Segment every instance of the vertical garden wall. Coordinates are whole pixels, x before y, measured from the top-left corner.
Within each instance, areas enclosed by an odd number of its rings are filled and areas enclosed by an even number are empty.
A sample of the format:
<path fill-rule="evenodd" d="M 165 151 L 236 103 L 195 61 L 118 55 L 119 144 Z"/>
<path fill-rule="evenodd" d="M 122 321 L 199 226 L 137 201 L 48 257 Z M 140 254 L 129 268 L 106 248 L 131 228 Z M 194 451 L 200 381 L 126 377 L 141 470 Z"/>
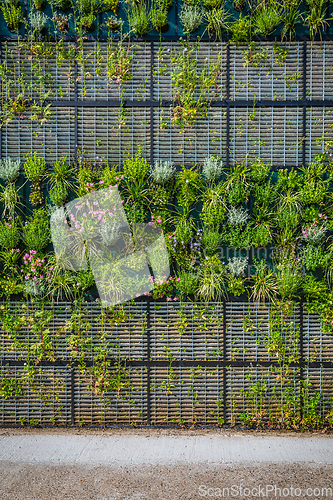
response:
<path fill-rule="evenodd" d="M 237 425 L 294 428 L 331 428 L 333 411 L 332 375 L 333 261 L 332 159 L 333 49 L 329 33 L 329 6 L 321 5 L 322 22 L 317 30 L 307 17 L 316 4 L 301 7 L 302 27 L 299 19 L 286 37 L 287 4 L 247 4 L 243 12 L 248 27 L 241 29 L 242 18 L 231 5 L 201 4 L 202 23 L 196 30 L 190 30 L 184 13 L 190 4 L 169 6 L 164 2 L 146 7 L 151 14 L 149 32 L 141 34 L 133 23 L 133 14 L 145 4 L 129 6 L 109 2 L 107 10 L 79 2 L 71 6 L 58 1 L 41 8 L 48 17 L 42 30 L 35 27 L 29 13 L 38 13 L 36 1 L 20 6 L 24 22 L 11 27 L 4 12 L 1 45 L 0 283 L 1 357 L 0 389 L 2 425 Z M 91 270 L 65 270 L 56 259 L 51 242 L 50 218 L 72 200 L 107 187 L 118 187 L 129 224 L 148 223 L 162 227 L 171 265 L 171 276 L 155 283 L 151 293 L 115 307 L 102 307 Z M 160 17 L 165 9 L 169 27 L 161 34 L 155 25 L 158 8 Z M 267 9 L 278 13 L 273 29 L 262 22 Z M 115 228 L 104 226 L 99 237 L 105 244 L 112 237 Z M 121 276 L 108 276 L 116 297 L 121 289 Z M 221 9 L 232 16 L 217 24 Z M 18 4 L 9 1 L 12 11 Z"/>

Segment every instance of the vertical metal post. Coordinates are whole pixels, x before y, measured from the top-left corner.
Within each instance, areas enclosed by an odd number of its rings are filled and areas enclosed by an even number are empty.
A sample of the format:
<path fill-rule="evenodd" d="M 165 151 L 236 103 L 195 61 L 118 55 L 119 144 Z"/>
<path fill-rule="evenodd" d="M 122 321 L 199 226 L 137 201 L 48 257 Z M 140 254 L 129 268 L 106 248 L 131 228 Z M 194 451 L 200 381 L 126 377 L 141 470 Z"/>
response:
<path fill-rule="evenodd" d="M 75 371 L 74 367 L 71 367 L 71 425 L 74 426 L 75 424 Z"/>
<path fill-rule="evenodd" d="M 150 69 L 150 162 L 152 166 L 154 163 L 154 117 L 153 98 L 154 84 L 153 77 L 154 55 L 154 43 L 155 42 L 151 41 L 151 46 Z"/>
<path fill-rule="evenodd" d="M 78 156 L 78 109 L 77 104 L 74 108 L 74 158 L 75 166 L 77 166 Z M 77 53 L 77 42 L 76 44 L 75 51 L 74 72 L 74 96 L 76 104 L 78 100 L 78 86 L 77 82 L 78 76 Z"/>
<path fill-rule="evenodd" d="M 304 168 L 306 161 L 306 97 L 307 75 L 306 76 L 307 69 L 307 43 L 305 40 L 303 43 L 303 98 L 302 96 L 303 102 L 303 117 L 302 122 L 303 126 L 302 135 L 302 165 Z"/>
<path fill-rule="evenodd" d="M 2 158 L 2 127 L 0 127 L 0 158 Z M 2 44 L 0 39 L 0 65 L 2 62 Z M 3 94 L 3 89 L 1 85 L 1 94 Z M 0 109 L 2 112 L 1 106 Z M 2 102 L 2 98 L 1 100 L 0 102 Z"/>
<path fill-rule="evenodd" d="M 175 0 L 175 36 L 178 37 L 178 0 Z"/>
<path fill-rule="evenodd" d="M 302 392 L 303 388 L 303 380 L 304 376 L 303 369 L 304 349 L 303 342 L 304 338 L 303 325 L 303 297 L 300 301 L 300 329 L 299 346 L 300 362 L 299 360 L 300 370 L 300 415 L 302 420 L 303 414 L 303 396 Z"/>
<path fill-rule="evenodd" d="M 223 413 L 224 425 L 226 425 L 227 421 L 227 369 L 225 365 L 225 364 L 227 360 L 227 342 L 226 319 L 226 301 L 227 300 L 223 299 L 223 359 L 224 363 L 223 370 Z"/>
<path fill-rule="evenodd" d="M 150 359 L 150 334 L 151 322 L 150 313 L 151 315 L 150 308 L 150 301 L 151 300 L 147 299 L 147 303 L 146 314 L 147 312 L 146 320 L 147 342 L 147 393 L 146 397 L 147 409 L 147 426 L 151 426 L 151 402 L 150 381 L 150 374 L 151 376 L 149 363 Z"/>
<path fill-rule="evenodd" d="M 229 168 L 230 164 L 230 107 L 229 103 L 230 97 L 230 48 L 229 44 L 227 44 L 226 65 L 226 97 L 227 101 L 226 118 L 226 165 L 227 169 Z"/>

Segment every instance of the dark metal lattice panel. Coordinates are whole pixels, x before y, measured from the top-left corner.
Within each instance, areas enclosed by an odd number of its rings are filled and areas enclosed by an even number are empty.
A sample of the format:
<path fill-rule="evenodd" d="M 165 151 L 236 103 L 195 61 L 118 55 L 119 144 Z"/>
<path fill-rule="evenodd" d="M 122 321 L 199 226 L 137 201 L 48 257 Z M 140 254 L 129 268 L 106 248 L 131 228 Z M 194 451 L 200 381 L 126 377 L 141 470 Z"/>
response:
<path fill-rule="evenodd" d="M 206 360 L 216 360 L 223 355 L 223 306 L 221 303 L 211 304 L 209 308 L 201 304 L 192 305 L 187 303 L 176 304 L 160 303 L 153 303 L 151 307 L 150 321 L 151 329 L 154 333 L 151 339 L 150 347 L 151 359 L 156 360 L 161 359 Z"/>
<path fill-rule="evenodd" d="M 248 161 L 256 157 L 261 157 L 263 161 L 281 166 L 291 166 L 300 164 L 302 155 L 302 110 L 298 108 L 278 108 L 268 107 L 259 109 L 243 108 L 234 108 L 230 110 L 230 158 L 231 162 L 240 162 L 246 159 Z"/>
<path fill-rule="evenodd" d="M 141 301 L 123 305 L 112 311 L 102 310 L 97 303 L 85 303 L 72 317 L 73 305 L 67 301 L 44 306 L 45 313 L 52 313 L 41 330 L 32 318 L 42 318 L 40 310 L 19 302 L 1 303 L 1 312 L 8 306 L 15 319 L 23 318 L 23 322 L 11 323 L 1 330 L 1 345 L 3 357 L 0 382 L 2 413 L 2 425 L 19 424 L 24 417 L 24 423 L 105 425 L 195 423 L 219 425 L 240 423 L 253 424 L 270 421 L 282 423 L 300 420 L 302 408 L 308 423 L 315 414 L 310 408 L 315 404 L 321 418 L 327 418 L 332 410 L 333 394 L 330 386 L 332 368 L 310 365 L 315 362 L 326 363 L 332 360 L 332 336 L 323 332 L 318 317 L 296 307 L 294 315 L 277 317 L 269 305 L 237 302 L 199 304 L 151 302 Z M 279 353 L 280 337 L 285 339 L 287 347 L 284 357 L 296 363 L 302 351 L 305 364 L 302 369 L 281 363 L 283 356 Z M 34 365 L 41 340 L 49 343 L 41 361 L 44 366 Z M 72 358 L 76 364 L 71 366 L 71 353 L 78 354 Z"/>
<path fill-rule="evenodd" d="M 61 58 L 60 53 L 56 54 L 55 46 L 51 43 L 47 45 L 50 53 L 47 57 L 36 56 L 28 51 L 20 50 L 15 42 L 9 42 L 6 44 L 2 44 L 2 58 L 6 63 L 6 68 L 8 72 L 8 78 L 14 82 L 8 89 L 12 97 L 16 96 L 21 90 L 24 99 L 32 99 L 36 101 L 47 99 L 55 100 L 60 99 L 69 100 L 74 98 L 74 62 L 73 58 Z M 64 42 L 63 46 L 65 51 L 70 50 L 71 44 Z M 21 77 L 23 77 L 25 85 L 20 87 Z"/>
<path fill-rule="evenodd" d="M 141 42 L 139 43 L 130 42 L 130 48 L 128 51 L 128 42 L 124 42 L 124 49 L 132 58 L 132 64 L 128 72 L 133 77 L 127 81 L 124 81 L 122 87 L 117 80 L 112 68 L 110 53 L 112 49 L 104 42 L 88 42 L 84 44 L 84 51 L 85 65 L 84 67 L 85 77 L 79 67 L 78 78 L 78 100 L 121 100 L 121 91 L 123 90 L 123 100 L 145 100 L 149 99 L 150 82 L 150 60 L 151 56 L 150 43 Z M 113 49 L 117 50 L 117 42 L 114 42 Z"/>
<path fill-rule="evenodd" d="M 123 358 L 134 360 L 142 360 L 146 355 L 146 344 L 147 340 L 146 333 L 146 305 L 143 301 L 136 303 L 127 303 L 119 307 L 119 312 L 117 318 L 113 320 L 113 316 L 96 304 L 86 305 L 82 308 L 83 320 L 88 322 L 88 327 L 86 332 L 87 344 L 85 351 L 87 359 L 93 360 L 94 355 L 98 357 L 99 349 L 104 344 L 109 350 L 109 358 L 117 358 L 118 354 Z M 103 310 L 103 317 L 100 315 Z"/>
<path fill-rule="evenodd" d="M 47 122 L 42 125 L 38 124 L 30 120 L 31 114 L 29 113 L 22 119 L 18 119 L 11 121 L 3 127 L 1 137 L 2 157 L 21 158 L 23 160 L 25 155 L 36 151 L 38 155 L 44 157 L 47 163 L 53 164 L 57 159 L 66 156 L 69 161 L 73 161 L 75 152 L 74 137 L 74 108 L 52 108 L 52 116 Z"/>
<path fill-rule="evenodd" d="M 150 112 L 148 108 L 125 108 L 122 117 L 119 108 L 79 108 L 78 113 L 78 146 L 86 158 L 95 162 L 103 158 L 110 163 L 122 163 L 127 157 L 135 154 L 139 145 L 143 146 L 143 154 L 148 158 L 150 154 Z"/>
<path fill-rule="evenodd" d="M 164 42 L 160 44 L 155 43 L 154 58 L 154 92 L 153 96 L 155 100 L 169 100 L 176 96 L 173 93 L 174 84 L 171 77 L 172 73 L 178 74 L 180 70 L 176 62 L 185 55 L 185 59 L 187 47 L 177 42 Z M 196 66 L 198 75 L 204 68 L 212 76 L 217 75 L 217 85 L 212 85 L 209 90 L 205 91 L 203 95 L 208 99 L 220 100 L 226 97 L 226 43 L 201 42 L 190 57 L 197 60 Z M 200 94 L 203 89 L 197 89 Z"/>
<path fill-rule="evenodd" d="M 268 368 L 264 367 L 242 368 L 234 368 L 232 367 L 227 370 L 227 385 L 228 389 L 227 398 L 227 423 L 231 425 L 242 422 L 246 424 L 256 424 L 260 425 L 260 422 L 269 421 L 273 418 L 281 423 L 292 415 L 300 417 L 300 388 L 299 369 L 288 368 L 288 377 L 281 368 L 277 367 Z"/>
<path fill-rule="evenodd" d="M 332 139 L 333 117 L 333 108 L 327 107 L 322 108 L 310 108 L 307 112 L 306 130 L 308 147 L 307 150 L 306 161 L 309 162 L 313 160 L 316 155 L 325 152 L 325 142 Z"/>
<path fill-rule="evenodd" d="M 75 425 L 115 425 L 119 424 L 126 425 L 136 425 L 145 424 L 147 420 L 146 413 L 146 371 L 144 367 L 128 367 L 125 374 L 119 376 L 119 372 L 112 368 L 108 368 L 103 375 L 106 384 L 110 384 L 103 395 L 96 389 L 103 390 L 102 381 L 99 373 L 93 372 L 93 368 L 88 368 L 83 371 L 76 371 L 75 380 Z"/>
<path fill-rule="evenodd" d="M 70 425 L 71 421 L 70 374 L 70 368 L 57 366 L 51 367 L 31 367 L 29 372 L 23 368 L 2 366 L 1 371 L 1 377 L 5 377 L 9 385 L 5 386 L 3 390 L 5 395 L 0 404 L 0 421 L 2 425 L 36 424 L 49 425 L 55 424 L 62 425 Z"/>
<path fill-rule="evenodd" d="M 220 156 L 225 162 L 226 154 L 226 110 L 223 108 L 211 108 L 209 109 L 207 118 L 200 118 L 192 127 L 186 126 L 183 131 L 172 124 L 172 114 L 170 108 L 164 108 L 154 110 L 154 159 L 171 160 L 178 164 L 189 166 L 197 162 L 202 163 L 207 156 L 215 154 Z"/>
<path fill-rule="evenodd" d="M 324 41 L 322 42 L 316 42 L 308 43 L 307 50 L 307 99 L 313 100 L 314 99 L 333 99 L 333 62 L 332 41 Z"/>
<path fill-rule="evenodd" d="M 303 352 L 305 360 L 311 362 L 317 361 L 324 362 L 331 361 L 333 358 L 333 342 L 331 333 L 324 332 L 321 324 L 318 315 L 304 312 L 303 319 Z"/>
<path fill-rule="evenodd" d="M 262 56 L 261 63 L 256 65 L 254 62 L 247 64 L 244 57 L 246 47 L 237 49 L 234 45 L 231 46 L 230 61 L 230 99 L 235 100 L 241 100 L 254 99 L 259 100 L 266 99 L 275 100 L 298 99 L 302 98 L 302 89 L 303 67 L 302 61 L 303 55 L 303 45 L 299 42 L 294 42 L 290 43 L 280 43 L 276 44 L 268 43 L 261 43 L 260 48 Z M 284 61 L 279 59 L 279 49 L 288 51 L 287 55 Z"/>
<path fill-rule="evenodd" d="M 252 303 L 238 302 L 231 302 L 227 304 L 226 313 L 227 343 L 227 352 L 228 360 L 237 361 L 278 361 L 279 357 L 276 350 L 277 346 L 274 340 L 274 324 L 270 324 L 273 319 L 269 305 L 257 305 Z M 299 312 L 297 307 L 293 316 L 288 316 L 288 320 L 282 334 L 285 338 L 288 355 L 292 356 L 294 354 L 296 359 L 299 348 Z M 280 319 L 283 320 L 282 314 Z"/>
<path fill-rule="evenodd" d="M 310 368 L 305 370 L 304 377 L 304 391 L 303 395 L 304 403 L 304 417 L 309 419 L 314 428 L 316 425 L 316 419 L 321 417 L 332 418 L 333 412 L 332 408 L 333 400 L 333 387 L 332 389 L 333 369 L 321 368 L 316 369 Z"/>
<path fill-rule="evenodd" d="M 186 368 L 179 367 L 155 368 L 151 369 L 151 421 L 153 425 L 188 423 L 193 423 L 208 424 L 213 423 L 216 425 L 218 417 L 223 418 L 223 370 L 216 368 L 208 368 L 200 367 Z"/>
<path fill-rule="evenodd" d="M 47 351 L 54 359 L 69 361 L 67 338 L 71 332 L 66 327 L 69 323 L 71 312 L 71 307 L 69 303 L 65 302 L 54 303 L 52 306 L 46 304 L 42 307 L 46 314 L 50 313 L 50 320 L 44 324 L 42 329 L 36 328 L 36 322 L 39 318 L 40 308 L 32 307 L 28 308 L 25 303 L 13 301 L 9 304 L 0 304 L 5 308 L 15 317 L 15 325 L 11 320 L 8 325 L 2 320 L 0 333 L 2 342 L 2 351 L 5 358 L 18 360 L 25 359 L 30 351 L 32 356 L 34 353 L 34 347 L 43 342 L 47 343 L 48 347 Z"/>

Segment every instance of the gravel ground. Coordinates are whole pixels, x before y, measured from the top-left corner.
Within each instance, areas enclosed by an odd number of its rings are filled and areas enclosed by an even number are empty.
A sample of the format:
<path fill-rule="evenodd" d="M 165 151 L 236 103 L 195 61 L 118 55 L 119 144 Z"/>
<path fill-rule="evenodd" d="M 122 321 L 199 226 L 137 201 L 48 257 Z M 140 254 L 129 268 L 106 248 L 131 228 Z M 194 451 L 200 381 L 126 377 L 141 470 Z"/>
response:
<path fill-rule="evenodd" d="M 325 465 L 318 463 L 311 463 L 311 456 L 304 456 L 304 462 L 291 464 L 271 463 L 223 464 L 219 465 L 191 463 L 180 463 L 169 465 L 151 465 L 143 466 L 135 464 L 112 465 L 67 464 L 10 462 L 5 460 L 0 463 L 0 500 L 146 500 L 198 500 L 202 498 L 216 499 L 221 498 L 264 498 L 268 499 L 283 498 L 333 498 L 333 493 L 324 488 L 333 488 L 333 465 Z M 218 433 L 224 436 L 257 436 L 328 437 L 320 433 L 275 433 L 216 430 L 192 430 L 123 429 L 122 435 L 151 437 L 166 436 L 213 436 Z M 115 436 L 120 434 L 119 429 L 97 430 L 77 429 L 0 429 L 0 437 L 27 435 L 56 435 Z"/>

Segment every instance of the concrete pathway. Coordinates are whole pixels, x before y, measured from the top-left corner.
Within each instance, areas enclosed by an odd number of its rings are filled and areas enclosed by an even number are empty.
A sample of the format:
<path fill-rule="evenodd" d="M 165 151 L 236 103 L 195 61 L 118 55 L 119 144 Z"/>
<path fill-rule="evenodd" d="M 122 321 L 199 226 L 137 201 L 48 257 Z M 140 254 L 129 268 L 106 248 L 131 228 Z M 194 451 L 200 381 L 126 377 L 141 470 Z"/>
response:
<path fill-rule="evenodd" d="M 163 436 L 146 436 L 139 433 L 135 435 L 85 435 L 67 434 L 61 435 L 36 433 L 31 435 L 0 435 L 0 460 L 15 463 L 64 465 L 68 464 L 83 465 L 141 466 L 150 464 L 154 466 L 184 464 L 224 464 L 269 463 L 282 464 L 301 463 L 329 465 L 333 463 L 333 437 L 308 436 L 310 437 L 234 435 L 213 434 L 209 435 Z"/>

